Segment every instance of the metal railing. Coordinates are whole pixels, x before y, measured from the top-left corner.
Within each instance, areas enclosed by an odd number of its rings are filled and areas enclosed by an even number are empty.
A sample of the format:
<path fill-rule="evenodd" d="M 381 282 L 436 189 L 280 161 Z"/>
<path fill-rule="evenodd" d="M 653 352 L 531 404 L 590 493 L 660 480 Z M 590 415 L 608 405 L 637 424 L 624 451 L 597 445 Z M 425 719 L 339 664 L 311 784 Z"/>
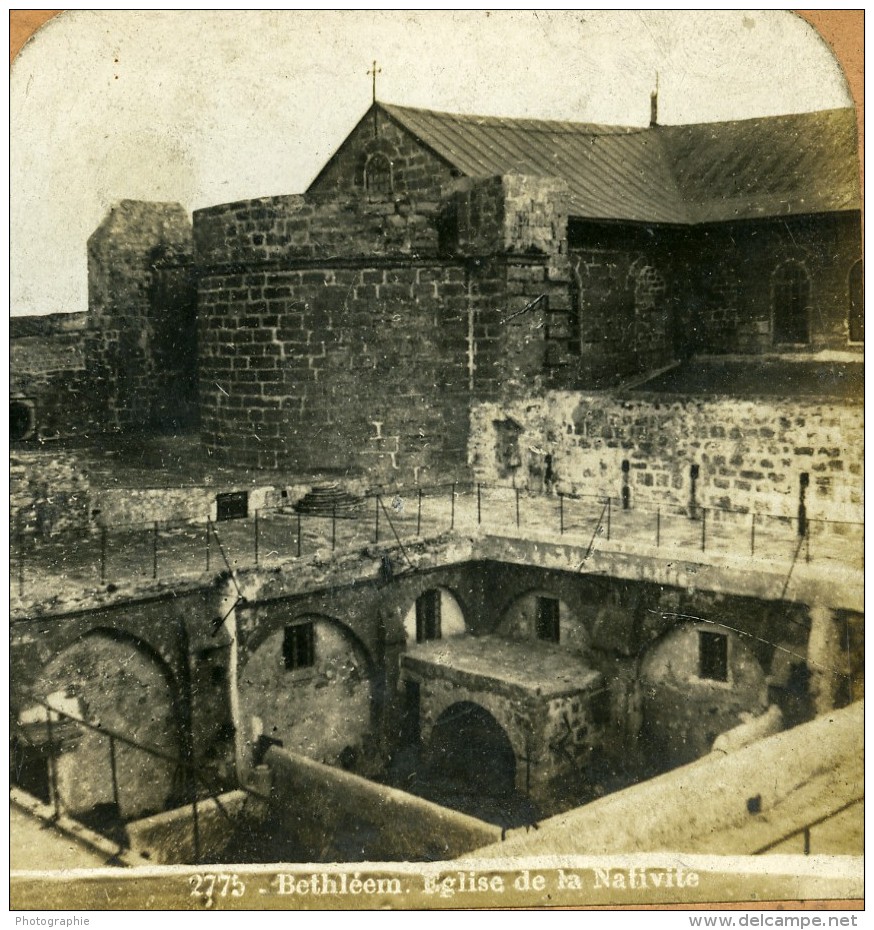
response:
<path fill-rule="evenodd" d="M 313 555 L 386 544 L 399 547 L 406 565 L 413 567 L 407 548 L 411 542 L 454 531 L 557 538 L 578 543 L 588 551 L 633 545 L 659 551 L 669 549 L 759 557 L 789 563 L 827 558 L 861 565 L 864 525 L 860 523 L 702 505 L 647 504 L 631 506 L 628 496 L 540 493 L 495 483 L 454 482 L 392 491 L 377 490 L 364 495 L 357 507 L 339 512 L 335 504 L 330 513 L 302 513 L 289 507 L 261 508 L 246 517 L 216 522 L 206 513 L 200 521 L 156 521 L 67 530 L 43 536 L 25 532 L 20 522 L 16 524 L 10 562 L 12 594 L 22 598 L 32 591 L 51 593 L 77 586 L 103 588 L 130 582 L 194 578 L 203 573 L 272 565 Z"/>
<path fill-rule="evenodd" d="M 118 826 L 123 826 L 124 820 L 121 815 L 123 808 L 118 775 L 117 746 L 122 745 L 173 766 L 174 772 L 182 773 L 184 779 L 183 792 L 186 796 L 176 809 L 191 806 L 192 842 L 195 865 L 201 861 L 202 847 L 200 828 L 200 815 L 205 805 L 213 805 L 230 826 L 235 826 L 235 821 L 217 796 L 221 789 L 208 783 L 192 759 L 182 759 L 157 748 L 146 745 L 124 734 L 65 712 L 38 698 L 31 698 L 30 703 L 45 710 L 49 803 L 53 808 L 53 821 L 59 820 L 67 807 L 59 789 L 58 760 L 61 755 L 64 739 L 59 737 L 55 727 L 62 722 L 84 731 L 95 733 L 108 741 L 107 773 L 111 784 L 114 810 L 118 813 Z M 117 857 L 128 849 L 126 839 L 106 833 L 107 838 L 114 839 L 118 846 Z M 260 801 L 268 800 L 265 796 L 242 784 L 237 789 Z"/>
<path fill-rule="evenodd" d="M 777 839 L 755 850 L 752 855 L 762 855 L 797 837 L 803 837 L 803 855 L 809 855 L 813 853 L 812 844 L 812 830 L 828 822 L 854 806 L 863 802 L 864 798 L 860 796 L 849 801 L 832 811 L 800 827 L 782 835 Z"/>

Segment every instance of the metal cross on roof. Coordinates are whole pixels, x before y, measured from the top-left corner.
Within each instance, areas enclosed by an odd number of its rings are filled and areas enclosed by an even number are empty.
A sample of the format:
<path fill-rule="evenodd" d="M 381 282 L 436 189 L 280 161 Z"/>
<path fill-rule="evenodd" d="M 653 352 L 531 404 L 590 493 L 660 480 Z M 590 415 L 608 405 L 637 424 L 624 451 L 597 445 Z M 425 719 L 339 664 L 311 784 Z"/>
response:
<path fill-rule="evenodd" d="M 367 74 L 372 76 L 372 99 L 375 104 L 376 101 L 376 78 L 377 74 L 381 73 L 382 68 L 377 68 L 377 63 L 375 59 L 372 65 L 372 69 L 368 70 Z"/>

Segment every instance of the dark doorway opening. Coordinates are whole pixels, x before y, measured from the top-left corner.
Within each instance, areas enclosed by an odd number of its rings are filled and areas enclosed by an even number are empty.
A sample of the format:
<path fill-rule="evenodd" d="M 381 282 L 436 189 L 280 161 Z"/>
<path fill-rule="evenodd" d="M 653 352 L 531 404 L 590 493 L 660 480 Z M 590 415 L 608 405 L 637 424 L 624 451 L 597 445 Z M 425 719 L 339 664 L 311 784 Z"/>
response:
<path fill-rule="evenodd" d="M 790 260 L 778 268 L 774 278 L 773 291 L 773 326 L 774 342 L 778 344 L 805 344 L 809 342 L 809 315 L 810 285 L 808 276 L 804 266 Z"/>
<path fill-rule="evenodd" d="M 560 642 L 560 602 L 554 598 L 537 596 L 535 624 L 537 638 L 541 640 L 556 643 Z"/>
<path fill-rule="evenodd" d="M 435 776 L 457 785 L 461 792 L 491 796 L 504 796 L 512 794 L 515 786 L 516 766 L 515 754 L 504 730 L 488 711 L 473 702 L 461 702 L 450 706 L 440 717 L 432 730 L 429 758 L 432 772 Z"/>
<path fill-rule="evenodd" d="M 420 682 L 408 680 L 405 683 L 405 698 L 403 724 L 403 742 L 409 745 L 418 745 L 421 737 L 420 719 L 421 701 L 421 695 Z"/>
<path fill-rule="evenodd" d="M 34 412 L 33 405 L 25 401 L 18 401 L 12 400 L 10 404 L 10 440 L 14 442 L 28 439 L 34 428 Z"/>
<path fill-rule="evenodd" d="M 10 765 L 10 782 L 18 786 L 32 796 L 47 804 L 51 802 L 48 752 L 46 748 L 32 745 L 16 736 L 11 740 Z"/>
<path fill-rule="evenodd" d="M 424 592 L 416 601 L 416 642 L 420 643 L 441 638 L 441 592 L 435 589 Z"/>

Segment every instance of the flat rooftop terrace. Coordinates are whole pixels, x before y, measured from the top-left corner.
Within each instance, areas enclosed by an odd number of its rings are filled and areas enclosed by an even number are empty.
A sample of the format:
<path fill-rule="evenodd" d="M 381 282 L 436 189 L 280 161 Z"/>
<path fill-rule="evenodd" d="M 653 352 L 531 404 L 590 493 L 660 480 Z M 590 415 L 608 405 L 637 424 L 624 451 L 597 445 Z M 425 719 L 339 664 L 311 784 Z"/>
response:
<path fill-rule="evenodd" d="M 864 364 L 860 356 L 853 357 L 846 353 L 828 353 L 827 357 L 770 355 L 747 357 L 696 356 L 677 365 L 636 386 L 634 390 L 655 393 L 701 395 L 729 395 L 737 397 L 792 397 L 862 403 L 864 396 Z"/>
<path fill-rule="evenodd" d="M 370 552 L 386 552 L 400 570 L 406 562 L 406 549 L 436 540 L 461 539 L 480 541 L 492 559 L 509 552 L 511 560 L 604 574 L 622 570 L 663 583 L 706 583 L 706 570 L 732 574 L 727 590 L 775 599 L 806 598 L 805 585 L 828 586 L 822 602 L 861 610 L 863 585 L 864 527 L 861 522 L 830 521 L 810 512 L 806 535 L 800 537 L 795 517 L 701 507 L 692 516 L 683 508 L 636 503 L 624 510 L 619 499 L 595 495 L 547 494 L 466 480 L 434 486 L 365 491 L 361 479 L 345 481 L 336 475 L 257 472 L 215 466 L 194 437 L 165 437 L 135 442 L 103 441 L 85 446 L 45 444 L 44 455 L 73 450 L 87 475 L 93 507 L 104 509 L 89 527 L 37 533 L 11 533 L 10 587 L 12 618 L 47 612 L 62 612 L 71 601 L 114 592 L 118 598 L 191 584 L 208 584 L 221 572 L 280 568 Z M 336 514 L 298 514 L 291 505 L 313 485 L 334 481 L 358 496 L 359 504 Z M 249 489 L 250 502 L 288 488 L 286 504 L 261 508 L 251 503 L 247 516 L 213 523 L 216 493 L 237 488 Z M 151 518 L 120 522 L 107 514 L 123 514 L 131 502 Z M 180 501 L 186 502 L 186 518 L 179 518 Z"/>
<path fill-rule="evenodd" d="M 585 691 L 601 681 L 601 674 L 586 667 L 582 660 L 562 646 L 536 641 L 515 642 L 498 636 L 465 636 L 410 646 L 400 661 L 406 669 L 433 677 L 446 678 L 477 688 L 496 686 L 547 699 Z"/>

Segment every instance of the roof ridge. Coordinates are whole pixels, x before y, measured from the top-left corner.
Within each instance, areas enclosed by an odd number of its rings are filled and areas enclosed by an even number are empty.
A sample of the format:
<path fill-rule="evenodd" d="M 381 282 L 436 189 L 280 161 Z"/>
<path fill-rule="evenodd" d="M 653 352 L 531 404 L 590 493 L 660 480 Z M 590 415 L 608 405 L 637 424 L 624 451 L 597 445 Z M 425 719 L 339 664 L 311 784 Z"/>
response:
<path fill-rule="evenodd" d="M 660 130 L 676 130 L 707 126 L 723 126 L 732 124 L 753 123 L 771 120 L 802 118 L 831 114 L 856 113 L 856 109 L 853 105 L 789 113 L 771 114 L 733 119 L 719 119 L 680 123 L 659 123 L 655 125 L 629 125 L 553 119 L 525 116 L 515 116 L 460 113 L 423 107 L 415 107 L 379 101 L 375 103 L 390 113 L 396 111 L 447 118 L 462 122 L 477 121 L 482 123 L 547 124 L 551 127 L 569 127 L 571 131 L 578 129 L 600 130 L 592 135 L 623 135 L 652 132 Z M 542 132 L 553 131 L 542 128 Z"/>
<path fill-rule="evenodd" d="M 533 117 L 521 117 L 474 114 L 466 114 L 419 107 L 409 107 L 377 101 L 377 105 L 383 108 L 391 115 L 399 115 L 405 113 L 444 118 L 462 122 L 470 122 L 475 121 L 481 125 L 494 124 L 530 124 L 532 131 L 543 133 L 561 131 L 556 127 L 565 127 L 564 131 L 568 134 L 577 134 L 588 129 L 590 135 L 630 135 L 649 132 L 653 128 L 649 126 L 625 126 L 618 124 L 593 123 L 568 120 L 558 120 Z M 538 124 L 546 124 L 549 128 L 536 128 Z"/>

